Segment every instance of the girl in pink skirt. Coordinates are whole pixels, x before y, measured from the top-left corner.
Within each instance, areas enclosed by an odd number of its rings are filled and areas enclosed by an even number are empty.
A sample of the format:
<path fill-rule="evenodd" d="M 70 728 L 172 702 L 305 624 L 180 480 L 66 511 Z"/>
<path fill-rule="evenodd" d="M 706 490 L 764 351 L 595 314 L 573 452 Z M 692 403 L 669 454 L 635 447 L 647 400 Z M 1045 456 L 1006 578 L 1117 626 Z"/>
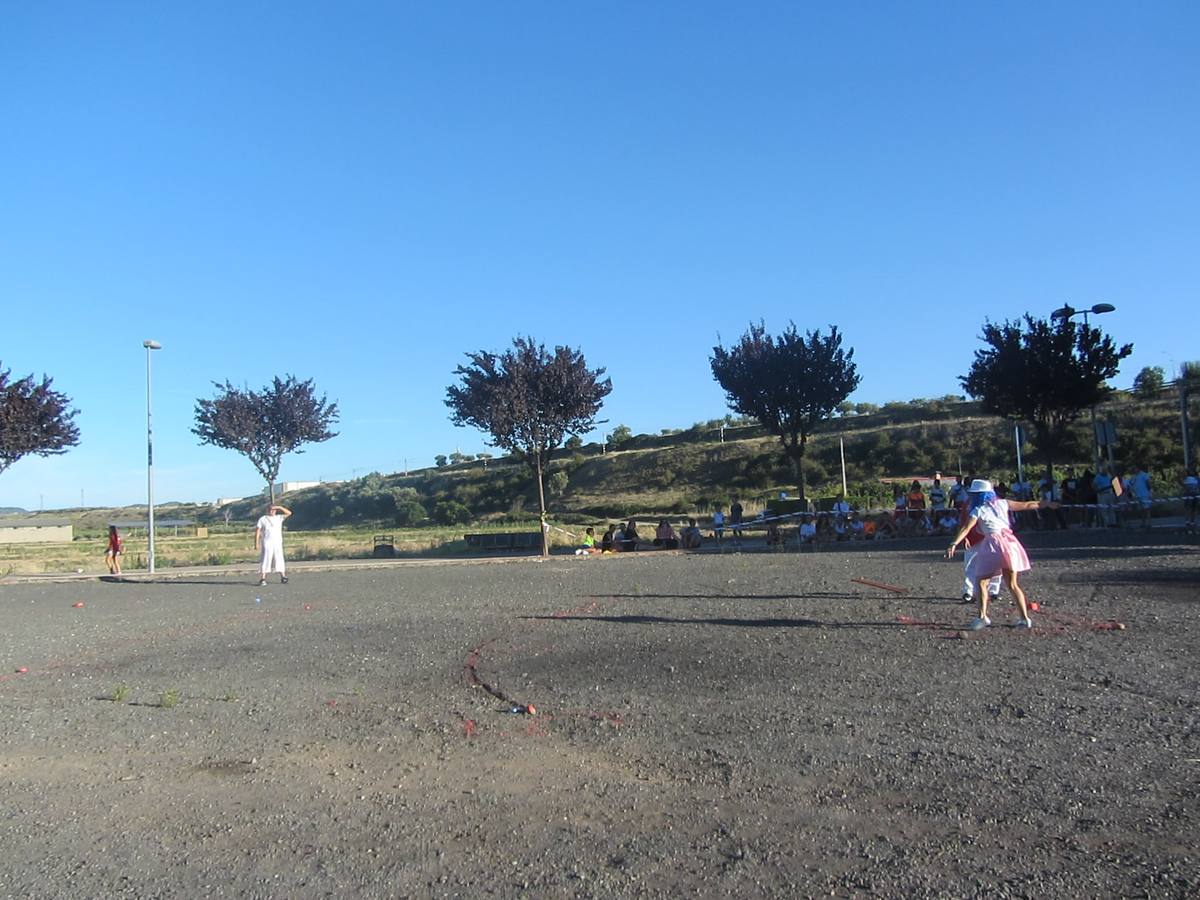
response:
<path fill-rule="evenodd" d="M 946 559 L 952 558 L 957 547 L 976 524 L 984 537 L 967 569 L 967 577 L 974 585 L 974 591 L 979 597 L 979 615 L 970 625 L 971 630 L 980 630 L 990 625 L 986 584 L 990 578 L 1002 574 L 1005 584 L 1017 601 L 1020 616 L 1014 623 L 1015 627 L 1032 628 L 1025 595 L 1018 583 L 1016 574 L 1030 569 L 1030 563 L 1024 547 L 1011 529 L 1009 512 L 1058 507 L 1058 503 L 1045 500 L 1035 501 L 1006 501 L 997 497 L 990 482 L 976 478 L 969 487 L 968 517 L 955 536 L 946 553 Z"/>

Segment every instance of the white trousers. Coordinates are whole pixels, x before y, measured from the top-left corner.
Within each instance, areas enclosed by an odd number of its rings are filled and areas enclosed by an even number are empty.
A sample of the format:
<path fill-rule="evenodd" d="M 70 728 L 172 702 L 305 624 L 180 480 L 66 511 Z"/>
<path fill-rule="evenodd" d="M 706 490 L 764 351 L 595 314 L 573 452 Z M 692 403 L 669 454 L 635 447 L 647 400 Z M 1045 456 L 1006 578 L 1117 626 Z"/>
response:
<path fill-rule="evenodd" d="M 285 565 L 282 541 L 264 543 L 262 547 L 261 566 L 261 573 L 264 577 L 273 570 L 281 575 L 285 575 Z"/>
<path fill-rule="evenodd" d="M 970 578 L 965 576 L 966 571 L 978 551 L 973 548 L 966 548 L 964 551 L 964 589 L 962 593 L 974 595 L 975 585 Z M 995 598 L 999 595 L 1002 581 L 1001 576 L 997 575 L 990 579 L 987 586 L 991 597 Z"/>

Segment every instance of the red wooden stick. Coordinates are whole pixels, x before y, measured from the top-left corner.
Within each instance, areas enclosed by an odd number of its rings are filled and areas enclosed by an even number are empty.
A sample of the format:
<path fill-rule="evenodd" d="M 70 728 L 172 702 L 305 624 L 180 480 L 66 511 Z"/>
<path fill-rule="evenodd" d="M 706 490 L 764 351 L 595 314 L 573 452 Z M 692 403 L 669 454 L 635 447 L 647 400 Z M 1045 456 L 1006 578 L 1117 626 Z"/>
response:
<path fill-rule="evenodd" d="M 907 589 L 893 585 L 869 580 L 861 578 L 852 578 L 851 581 L 857 583 L 871 586 L 897 593 L 906 593 Z"/>

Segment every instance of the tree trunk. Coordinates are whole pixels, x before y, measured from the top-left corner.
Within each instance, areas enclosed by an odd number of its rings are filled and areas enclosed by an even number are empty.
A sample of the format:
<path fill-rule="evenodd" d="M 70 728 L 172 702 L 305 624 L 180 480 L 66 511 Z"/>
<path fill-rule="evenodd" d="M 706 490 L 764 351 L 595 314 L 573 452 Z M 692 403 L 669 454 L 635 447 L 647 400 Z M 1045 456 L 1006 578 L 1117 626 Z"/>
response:
<path fill-rule="evenodd" d="M 276 500 L 275 491 L 275 487 L 273 479 L 267 481 L 267 485 L 270 503 L 273 507 Z"/>
<path fill-rule="evenodd" d="M 546 523 L 546 510 L 543 480 L 543 472 L 541 454 L 540 450 L 536 450 L 535 454 L 539 509 L 539 527 L 541 534 L 541 556 L 548 557 L 548 537 Z"/>

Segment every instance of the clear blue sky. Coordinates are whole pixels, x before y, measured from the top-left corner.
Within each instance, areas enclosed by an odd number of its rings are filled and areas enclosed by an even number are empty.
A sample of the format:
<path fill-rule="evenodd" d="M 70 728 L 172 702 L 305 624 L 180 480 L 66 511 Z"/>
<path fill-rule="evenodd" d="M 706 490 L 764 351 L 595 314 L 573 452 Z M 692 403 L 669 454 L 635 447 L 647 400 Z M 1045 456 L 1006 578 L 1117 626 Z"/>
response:
<path fill-rule="evenodd" d="M 189 500 L 248 494 L 262 488 L 250 464 L 232 452 L 198 445 L 190 431 L 195 401 L 217 380 L 259 387 L 278 373 L 310 378 L 341 407 L 340 437 L 284 461 L 283 479 L 331 479 L 429 464 L 437 452 L 486 450 L 482 435 L 450 425 L 443 397 L 465 350 L 504 348 L 516 333 L 579 348 L 614 379 L 604 416 L 637 432 L 684 426 L 727 412 L 707 359 L 719 334 L 727 343 L 761 317 L 770 329 L 841 327 L 863 375 L 855 401 L 874 402 L 958 393 L 984 321 L 1106 301 L 1119 307 L 1097 323 L 1136 348 L 1116 383 L 1125 387 L 1141 367 L 1200 358 L 1195 326 L 1200 270 L 1200 6 L 1194 3 L 689 3 L 233 3 L 4 3 L 0 13 L 0 289 L 4 312 L 0 361 L 16 375 L 48 373 L 80 410 L 81 445 L 64 456 L 20 461 L 0 477 L 0 504 L 39 508 L 145 501 L 145 360 L 142 339 L 162 341 L 154 362 L 157 498 Z"/>

